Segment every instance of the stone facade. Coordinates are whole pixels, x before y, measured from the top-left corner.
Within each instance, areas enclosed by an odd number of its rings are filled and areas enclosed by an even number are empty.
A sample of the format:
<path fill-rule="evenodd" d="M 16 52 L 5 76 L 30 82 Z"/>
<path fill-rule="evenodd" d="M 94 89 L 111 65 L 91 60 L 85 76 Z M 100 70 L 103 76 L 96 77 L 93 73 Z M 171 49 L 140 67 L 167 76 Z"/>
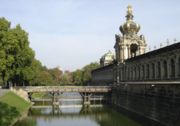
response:
<path fill-rule="evenodd" d="M 120 26 L 120 30 L 123 35 L 115 35 L 116 42 L 114 47 L 116 55 L 116 60 L 112 64 L 105 66 L 99 68 L 92 71 L 92 85 L 112 85 L 111 104 L 118 108 L 122 108 L 131 112 L 150 119 L 155 120 L 161 123 L 166 126 L 174 125 L 175 124 L 179 124 L 179 114 L 180 106 L 179 108 L 180 92 L 180 42 L 148 52 L 145 52 L 147 44 L 143 35 L 138 35 L 138 31 L 140 30 L 140 25 L 133 22 L 132 7 L 128 5 L 127 17 L 126 15 L 127 20 L 124 24 Z"/>
<path fill-rule="evenodd" d="M 128 9 L 126 17 L 126 22 L 122 25 L 121 25 L 119 29 L 122 34 L 116 34 L 115 36 L 116 42 L 114 47 L 115 49 L 117 62 L 122 63 L 127 59 L 131 58 L 132 57 L 136 57 L 134 56 L 140 55 L 145 53 L 146 46 L 147 46 L 144 35 L 138 35 L 138 33 L 140 29 L 140 25 L 134 22 L 133 20 L 132 7 L 130 6 L 128 6 Z"/>
<path fill-rule="evenodd" d="M 114 48 L 115 48 L 115 52 L 116 58 L 114 62 L 109 65 L 100 67 L 92 72 L 92 84 L 97 85 L 111 85 L 123 87 L 122 89 L 132 92 L 134 91 L 137 93 L 146 92 L 144 88 L 151 90 L 152 92 L 150 94 L 156 90 L 167 90 L 166 93 L 170 88 L 166 85 L 177 85 L 180 79 L 180 43 L 177 43 L 148 52 L 145 52 L 147 46 L 144 35 L 137 35 L 140 29 L 140 25 L 134 22 L 133 20 L 132 7 L 128 5 L 128 9 L 126 17 L 126 22 L 120 26 L 120 30 L 122 35 L 115 35 L 116 40 Z M 177 86 L 171 86 L 172 88 L 171 92 L 176 92 L 175 95 L 180 95 L 179 91 L 175 91 Z M 156 89 L 154 86 L 156 84 Z M 153 90 L 152 90 L 152 86 L 153 86 Z"/>
<path fill-rule="evenodd" d="M 177 43 L 172 45 L 161 48 L 160 49 L 149 52 L 142 55 L 137 56 L 126 60 L 124 64 L 120 64 L 118 70 L 119 68 L 120 74 L 120 81 L 155 81 L 180 80 L 180 43 Z"/>
<path fill-rule="evenodd" d="M 114 80 L 116 79 L 114 79 L 115 75 L 114 76 L 115 69 L 114 71 L 115 67 L 114 65 L 116 64 L 110 64 L 108 65 L 107 65 L 103 67 L 101 67 L 97 69 L 92 71 L 92 80 L 91 84 L 94 85 L 112 85 Z"/>
<path fill-rule="evenodd" d="M 110 51 L 109 51 L 101 57 L 100 62 L 100 66 L 102 67 L 107 65 L 112 64 L 115 59 L 114 54 Z"/>

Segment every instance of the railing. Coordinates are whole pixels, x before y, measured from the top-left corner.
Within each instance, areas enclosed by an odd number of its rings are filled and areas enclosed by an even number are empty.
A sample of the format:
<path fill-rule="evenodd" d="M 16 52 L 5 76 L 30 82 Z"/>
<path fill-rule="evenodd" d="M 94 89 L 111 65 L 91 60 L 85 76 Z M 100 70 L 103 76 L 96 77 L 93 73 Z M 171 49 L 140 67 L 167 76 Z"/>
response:
<path fill-rule="evenodd" d="M 16 89 L 23 89 L 28 92 L 83 92 L 81 93 L 85 92 L 89 93 L 94 92 L 110 92 L 111 90 L 111 86 L 26 86 L 24 87 L 16 87 Z"/>

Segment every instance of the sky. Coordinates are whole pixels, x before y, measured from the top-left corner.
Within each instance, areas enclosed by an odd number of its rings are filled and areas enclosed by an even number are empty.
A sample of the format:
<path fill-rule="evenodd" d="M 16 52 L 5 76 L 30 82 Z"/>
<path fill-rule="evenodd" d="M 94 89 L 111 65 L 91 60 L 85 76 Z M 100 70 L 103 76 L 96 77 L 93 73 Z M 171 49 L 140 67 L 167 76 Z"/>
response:
<path fill-rule="evenodd" d="M 11 22 L 12 28 L 19 24 L 29 33 L 29 39 L 31 48 L 36 52 L 36 58 L 49 68 L 51 68 L 59 66 L 61 70 L 68 70 L 72 71 L 83 67 L 91 62 L 99 61 L 101 56 L 110 50 L 114 53 L 115 34 L 120 34 L 119 27 L 121 25 L 125 22 L 125 18 L 127 7 L 129 4 L 133 6 L 134 21 L 141 25 L 141 29 L 139 33 L 144 35 L 146 39 L 149 49 L 149 45 L 152 50 L 155 45 L 158 48 L 161 42 L 165 47 L 168 38 L 171 44 L 175 38 L 180 42 L 180 0 L 169 1 L 171 0 L 0 0 L 0 17 L 4 17 Z"/>

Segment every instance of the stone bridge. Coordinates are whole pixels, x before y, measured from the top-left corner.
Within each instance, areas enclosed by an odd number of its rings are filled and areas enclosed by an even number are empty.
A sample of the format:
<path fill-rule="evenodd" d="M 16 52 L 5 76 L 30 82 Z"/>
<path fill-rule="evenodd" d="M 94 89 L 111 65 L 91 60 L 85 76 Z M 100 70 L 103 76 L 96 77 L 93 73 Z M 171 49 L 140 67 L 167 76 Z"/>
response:
<path fill-rule="evenodd" d="M 16 87 L 16 89 L 20 89 L 19 88 L 24 90 L 29 93 L 42 92 L 57 92 L 61 93 L 68 92 L 72 92 L 87 93 L 106 93 L 111 92 L 111 86 L 26 86 L 22 87 Z"/>
<path fill-rule="evenodd" d="M 59 101 L 60 97 L 59 95 L 65 92 L 79 92 L 81 94 L 84 104 L 90 104 L 91 99 L 96 99 L 97 96 L 93 96 L 93 94 L 107 94 L 107 95 L 112 91 L 112 87 L 110 86 L 24 86 L 20 87 L 14 87 L 14 90 L 22 90 L 28 93 L 28 96 L 31 101 L 32 99 L 31 95 L 34 93 L 40 92 L 44 92 L 49 93 L 52 95 L 52 100 L 53 104 L 58 104 L 60 100 Z M 100 100 L 103 98 L 99 98 Z"/>

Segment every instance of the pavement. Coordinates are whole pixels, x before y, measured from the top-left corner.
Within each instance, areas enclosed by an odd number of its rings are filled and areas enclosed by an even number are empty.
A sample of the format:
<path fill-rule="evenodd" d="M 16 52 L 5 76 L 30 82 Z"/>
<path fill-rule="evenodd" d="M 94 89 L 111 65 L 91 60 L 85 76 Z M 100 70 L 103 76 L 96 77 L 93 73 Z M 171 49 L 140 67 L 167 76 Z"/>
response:
<path fill-rule="evenodd" d="M 0 89 L 0 97 L 7 93 L 9 90 L 10 89 Z"/>

